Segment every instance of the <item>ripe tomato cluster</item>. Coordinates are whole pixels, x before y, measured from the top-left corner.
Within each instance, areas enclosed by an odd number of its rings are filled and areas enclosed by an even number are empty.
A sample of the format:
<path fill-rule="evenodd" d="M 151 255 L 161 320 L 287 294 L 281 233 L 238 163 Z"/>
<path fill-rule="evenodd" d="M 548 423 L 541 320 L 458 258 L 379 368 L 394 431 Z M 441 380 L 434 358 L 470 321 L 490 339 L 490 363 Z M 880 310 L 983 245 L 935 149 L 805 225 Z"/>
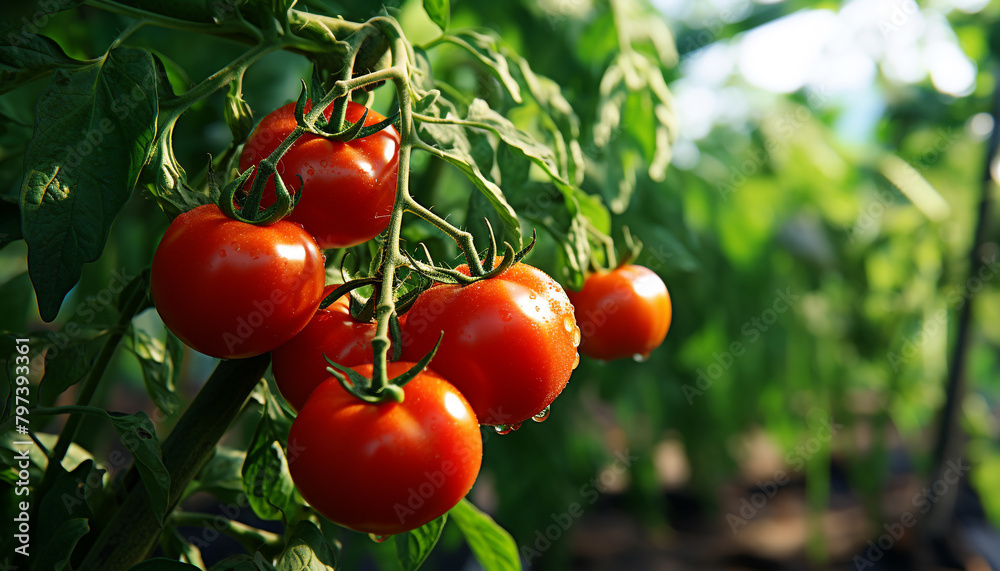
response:
<path fill-rule="evenodd" d="M 152 297 L 165 325 L 193 349 L 218 358 L 242 358 L 272 352 L 274 378 L 282 395 L 298 413 L 289 436 L 289 470 L 301 494 L 320 514 L 345 527 L 382 536 L 404 532 L 428 523 L 448 511 L 472 489 L 482 461 L 481 423 L 505 434 L 528 419 L 543 420 L 581 359 L 576 351 L 604 360 L 647 354 L 664 341 L 672 309 L 666 287 L 654 272 L 632 264 L 590 274 L 581 292 L 568 292 L 543 271 L 518 261 L 499 274 L 464 284 L 437 283 L 422 293 L 399 319 L 400 328 L 391 341 L 401 360 L 387 363 L 388 382 L 401 378 L 437 346 L 431 365 L 407 382 L 402 399 L 386 398 L 372 380 L 376 323 L 359 321 L 350 311 L 347 295 L 320 309 L 334 286 L 325 286 L 324 248 L 349 246 L 369 240 L 386 228 L 394 202 L 400 137 L 390 125 L 376 134 L 344 143 L 304 134 L 279 160 L 276 173 L 301 198 L 289 217 L 270 225 L 255 225 L 229 218 L 215 205 L 201 206 L 179 216 L 166 231 L 154 257 L 151 282 Z M 244 170 L 268 156 L 296 126 L 291 104 L 266 116 L 249 137 L 239 163 Z M 349 102 L 346 119 L 360 122 L 365 108 Z M 265 186 L 262 208 L 276 200 L 273 178 Z M 327 359 L 357 373 L 347 376 L 328 367 Z M 370 112 L 365 124 L 378 123 L 383 118 Z M 455 270 L 471 278 L 468 265 Z"/>

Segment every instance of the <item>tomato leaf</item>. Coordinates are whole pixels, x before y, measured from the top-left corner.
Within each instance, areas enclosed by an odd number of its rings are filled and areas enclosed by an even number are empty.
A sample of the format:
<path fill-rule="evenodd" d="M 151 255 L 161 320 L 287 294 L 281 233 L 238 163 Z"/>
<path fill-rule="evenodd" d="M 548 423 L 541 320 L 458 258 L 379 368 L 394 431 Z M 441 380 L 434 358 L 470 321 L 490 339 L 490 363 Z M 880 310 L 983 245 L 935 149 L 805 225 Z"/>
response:
<path fill-rule="evenodd" d="M 148 394 L 158 409 L 168 415 L 173 414 L 181 404 L 180 399 L 176 392 L 176 385 L 180 375 L 180 366 L 184 348 L 178 338 L 168 331 L 165 341 L 160 341 L 137 329 L 133 329 L 133 335 L 126 338 L 126 345 L 137 358 L 141 367 L 144 383 Z"/>
<path fill-rule="evenodd" d="M 131 415 L 119 413 L 107 413 L 117 433 L 132 455 L 144 486 L 149 495 L 151 509 L 161 522 L 167 511 L 170 477 L 162 461 L 162 454 L 159 440 L 156 435 L 154 425 L 146 413 L 141 411 Z"/>
<path fill-rule="evenodd" d="M 36 107 L 35 130 L 25 155 L 21 196 L 22 230 L 28 245 L 28 267 L 37 296 L 40 314 L 46 322 L 55 319 L 66 293 L 79 281 L 83 263 L 95 261 L 102 253 L 112 223 L 130 195 L 150 149 L 156 128 L 157 111 L 155 66 L 150 55 L 142 50 L 118 48 L 110 51 L 96 63 L 73 71 L 59 70 L 39 97 Z"/>
<path fill-rule="evenodd" d="M 445 36 L 443 39 L 465 49 L 487 67 L 506 89 L 516 103 L 523 103 L 519 84 L 512 76 L 509 63 L 498 44 L 498 39 L 488 33 L 476 31 L 465 31 L 453 35 Z"/>
<path fill-rule="evenodd" d="M 296 526 L 290 539 L 284 550 L 278 558 L 276 567 L 277 571 L 333 571 L 336 567 L 338 555 L 336 548 L 325 538 L 317 526 L 309 521 L 300 521 Z"/>
<path fill-rule="evenodd" d="M 60 473 L 49 491 L 40 498 L 37 527 L 34 537 L 40 540 L 36 557 L 32 558 L 32 571 L 60 571 L 67 566 L 71 554 L 76 544 L 89 530 L 88 520 L 94 516 L 87 502 L 87 497 L 100 489 L 102 471 L 96 470 L 92 460 L 86 460 L 71 472 L 67 472 L 60 467 L 56 468 Z M 91 477 L 92 470 L 96 472 L 95 477 Z"/>
<path fill-rule="evenodd" d="M 82 4 L 85 0 L 61 0 L 57 1 L 45 0 L 27 0 L 25 1 L 5 4 L 4 9 L 0 17 L 0 37 L 15 46 L 26 41 L 26 37 L 33 34 L 50 22 L 50 16 L 59 12 L 72 9 Z"/>
<path fill-rule="evenodd" d="M 480 169 L 472 154 L 472 147 L 463 127 L 455 124 L 424 121 L 419 123 L 421 137 L 429 143 L 437 143 L 428 151 L 457 167 L 476 185 L 491 204 L 503 222 L 506 236 L 512 238 L 511 243 L 518 249 L 521 245 L 520 223 L 515 212 L 506 199 L 502 190 L 485 174 Z M 458 115 L 453 104 L 442 98 L 429 109 L 440 118 L 454 117 Z"/>
<path fill-rule="evenodd" d="M 44 363 L 45 369 L 39 386 L 38 403 L 44 406 L 52 406 L 60 394 L 79 382 L 88 374 L 96 356 L 106 336 L 89 330 L 81 333 L 76 329 L 64 327 L 60 332 L 47 334 L 49 345 L 46 349 Z M 77 333 L 73 336 L 69 335 L 70 330 Z"/>
<path fill-rule="evenodd" d="M 57 68 L 72 69 L 82 67 L 85 63 L 70 58 L 55 41 L 48 37 L 31 33 L 26 33 L 20 36 L 0 36 L 0 94 L 10 91 Z"/>
<path fill-rule="evenodd" d="M 403 571 L 416 571 L 422 565 L 436 545 L 439 540 L 448 516 L 446 513 L 440 517 L 414 530 L 395 536 L 394 540 L 396 544 L 398 560 Z"/>
<path fill-rule="evenodd" d="M 201 470 L 195 480 L 189 486 L 184 495 L 185 498 L 195 491 L 203 491 L 211 494 L 224 502 L 233 503 L 239 501 L 243 491 L 242 468 L 246 455 L 244 451 L 220 445 L 216 447 L 215 451 L 212 457 Z"/>
<path fill-rule="evenodd" d="M 280 436 L 273 422 L 268 416 L 264 415 L 258 425 L 243 465 L 243 487 L 251 506 L 258 517 L 268 520 L 279 520 L 295 509 L 294 486 L 289 473 L 287 461 L 284 451 L 279 443 Z"/>
<path fill-rule="evenodd" d="M 450 4 L 449 0 L 423 0 L 423 5 L 424 9 L 430 18 L 443 32 L 447 30 L 450 20 Z"/>
<path fill-rule="evenodd" d="M 147 560 L 139 563 L 129 568 L 128 571 L 185 571 L 198 570 L 199 568 L 193 565 L 179 561 L 160 557 Z"/>
<path fill-rule="evenodd" d="M 476 558 L 486 571 L 505 571 L 514 570 L 518 571 L 522 569 L 516 544 L 510 534 L 502 528 L 489 516 L 480 510 L 467 500 L 463 499 L 448 512 L 451 519 L 456 524 L 463 534 Z"/>

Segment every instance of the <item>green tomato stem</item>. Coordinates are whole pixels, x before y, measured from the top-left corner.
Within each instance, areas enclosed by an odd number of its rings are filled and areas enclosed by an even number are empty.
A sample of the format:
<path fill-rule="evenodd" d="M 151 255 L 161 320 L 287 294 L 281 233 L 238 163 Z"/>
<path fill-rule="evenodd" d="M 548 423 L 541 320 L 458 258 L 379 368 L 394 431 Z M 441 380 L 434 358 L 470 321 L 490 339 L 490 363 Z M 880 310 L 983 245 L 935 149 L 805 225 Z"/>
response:
<path fill-rule="evenodd" d="M 102 347 L 77 396 L 75 403 L 77 407 L 86 407 L 90 405 L 113 355 L 128 329 L 133 318 L 143 304 L 147 291 L 145 287 L 126 287 L 125 291 L 131 292 L 122 308 L 115 328 Z M 40 488 L 43 492 L 50 487 L 58 475 L 58 471 L 53 465 L 60 465 L 70 446 L 74 441 L 83 417 L 81 413 L 77 412 L 69 416 L 60 433 L 56 444 L 52 451 Z M 145 279 L 145 272 L 135 280 Z"/>
<path fill-rule="evenodd" d="M 269 364 L 269 353 L 248 359 L 224 360 L 219 364 L 162 445 L 163 462 L 169 474 L 168 514 L 176 506 L 188 484 L 211 457 L 217 443 L 236 417 Z M 127 494 L 117 511 L 98 536 L 78 570 L 83 571 L 115 571 L 124 570 L 146 558 L 154 548 L 162 528 L 150 505 L 149 496 L 144 486 L 134 486 Z"/>

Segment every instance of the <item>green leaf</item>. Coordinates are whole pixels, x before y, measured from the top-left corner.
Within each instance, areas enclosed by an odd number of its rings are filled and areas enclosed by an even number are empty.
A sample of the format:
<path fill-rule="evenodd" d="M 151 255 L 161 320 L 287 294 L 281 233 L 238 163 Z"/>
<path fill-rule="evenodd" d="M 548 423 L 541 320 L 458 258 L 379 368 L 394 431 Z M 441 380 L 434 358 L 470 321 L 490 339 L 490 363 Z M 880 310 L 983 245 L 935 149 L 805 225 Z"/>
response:
<path fill-rule="evenodd" d="M 419 123 L 421 137 L 429 143 L 435 143 L 429 151 L 460 169 L 480 190 L 489 201 L 503 222 L 506 235 L 516 248 L 520 248 L 520 223 L 515 212 L 506 199 L 502 190 L 485 174 L 480 169 L 472 155 L 472 147 L 465 133 L 465 129 L 457 124 L 424 121 Z M 440 118 L 457 116 L 454 105 L 442 97 L 429 110 Z"/>
<path fill-rule="evenodd" d="M 24 0 L 26 1 L 5 3 L 3 11 L 0 15 L 0 37 L 12 45 L 18 45 L 26 41 L 26 36 L 35 34 L 50 21 L 50 16 L 59 12 L 72 9 L 82 4 L 85 0 L 61 0 L 57 1 L 45 0 Z"/>
<path fill-rule="evenodd" d="M 45 36 L 28 33 L 18 36 L 0 36 L 0 94 L 10 91 L 55 69 L 75 69 L 87 64 L 70 58 L 55 41 Z"/>
<path fill-rule="evenodd" d="M 449 0 L 423 0 L 423 7 L 430 18 L 444 33 L 448 29 L 450 18 L 450 4 Z"/>
<path fill-rule="evenodd" d="M 416 571 L 422 565 L 436 545 L 439 540 L 448 516 L 445 514 L 440 517 L 418 528 L 393 537 L 396 544 L 398 560 L 403 571 Z"/>
<path fill-rule="evenodd" d="M 510 534 L 502 528 L 490 517 L 481 511 L 467 500 L 463 498 L 449 513 L 450 518 L 458 527 L 464 535 L 469 546 L 476 558 L 486 571 L 518 571 L 522 569 L 516 544 Z"/>
<path fill-rule="evenodd" d="M 490 32 L 464 31 L 453 35 L 444 36 L 443 39 L 465 49 L 491 70 L 498 80 L 502 83 L 516 103 L 523 103 L 519 84 L 512 75 L 507 57 L 502 53 L 498 43 L 498 39 Z"/>
<path fill-rule="evenodd" d="M 126 338 L 127 347 L 136 355 L 141 367 L 145 386 L 148 394 L 157 408 L 169 416 L 181 405 L 180 399 L 176 392 L 183 352 L 183 347 L 178 338 L 168 331 L 165 342 L 153 338 L 143 331 L 133 328 L 133 335 Z"/>
<path fill-rule="evenodd" d="M 48 536 L 49 540 L 46 544 L 46 549 L 42 550 L 40 556 L 33 560 L 32 571 L 60 571 L 68 565 L 70 556 L 78 541 L 89 532 L 90 528 L 86 519 L 81 518 L 67 519 L 54 533 Z"/>
<path fill-rule="evenodd" d="M 243 487 L 251 506 L 258 517 L 268 520 L 280 520 L 296 508 L 294 495 L 295 489 L 289 473 L 286 456 L 279 442 L 280 437 L 273 421 L 265 414 L 258 425 L 243 465 Z"/>
<path fill-rule="evenodd" d="M 323 535 L 319 528 L 313 523 L 309 521 L 300 521 L 296 526 L 288 543 L 278 559 L 276 567 L 277 571 L 332 571 L 336 568 L 338 553 L 336 549 Z"/>
<path fill-rule="evenodd" d="M 80 278 L 83 263 L 93 262 L 101 255 L 112 223 L 130 195 L 149 152 L 156 129 L 157 108 L 155 67 L 150 55 L 142 50 L 119 48 L 111 51 L 96 63 L 73 71 L 58 70 L 38 99 L 34 134 L 25 155 L 21 196 L 22 230 L 28 245 L 28 264 L 42 318 L 50 322 L 56 317 L 64 297 Z"/>
<path fill-rule="evenodd" d="M 199 568 L 193 565 L 170 559 L 162 558 L 154 558 L 139 563 L 129 568 L 128 571 L 197 571 Z"/>
<path fill-rule="evenodd" d="M 49 345 L 46 350 L 44 362 L 45 368 L 39 387 L 38 403 L 44 406 L 51 406 L 62 393 L 82 380 L 89 372 L 99 350 L 105 340 L 105 335 L 91 330 L 80 332 L 75 322 L 69 322 L 60 332 L 47 334 Z M 76 335 L 69 335 L 74 331 Z"/>
<path fill-rule="evenodd" d="M 245 451 L 223 446 L 217 446 L 214 455 L 201 470 L 196 479 L 189 487 L 189 492 L 204 491 L 215 496 L 224 502 L 235 502 L 243 492 L 242 466 L 245 461 L 246 455 Z M 190 494 L 186 492 L 185 497 Z"/>
<path fill-rule="evenodd" d="M 95 470 L 93 460 L 86 460 L 71 472 L 57 468 L 61 474 L 54 482 L 51 489 L 40 499 L 37 528 L 34 536 L 39 542 L 36 558 L 32 562 L 32 571 L 60 571 L 67 566 L 71 554 L 76 544 L 89 530 L 88 520 L 94 516 L 87 502 L 88 496 L 102 488 L 101 476 L 103 471 Z"/>
<path fill-rule="evenodd" d="M 151 508 L 161 522 L 167 511 L 170 481 L 169 474 L 162 461 L 162 455 L 159 440 L 156 435 L 154 425 L 144 411 L 129 415 L 118 413 L 107 413 L 121 439 L 133 456 L 143 484 L 149 495 Z"/>

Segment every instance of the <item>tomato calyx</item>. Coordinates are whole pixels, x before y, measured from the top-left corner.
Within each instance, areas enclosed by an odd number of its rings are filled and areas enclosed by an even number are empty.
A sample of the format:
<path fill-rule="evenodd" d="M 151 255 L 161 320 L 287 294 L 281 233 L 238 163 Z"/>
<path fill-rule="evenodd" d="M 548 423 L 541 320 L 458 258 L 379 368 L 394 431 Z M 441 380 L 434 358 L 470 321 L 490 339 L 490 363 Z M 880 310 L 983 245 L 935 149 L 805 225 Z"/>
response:
<path fill-rule="evenodd" d="M 521 250 L 516 252 L 509 242 L 504 242 L 505 249 L 504 254 L 500 261 L 496 263 L 496 253 L 497 247 L 491 224 L 487 220 L 490 242 L 482 265 L 484 272 L 479 275 L 475 275 L 474 265 L 469 262 L 471 276 L 454 269 L 436 266 L 425 246 L 424 251 L 429 263 L 419 262 L 407 251 L 403 251 L 411 266 L 418 274 L 434 282 L 466 286 L 482 280 L 494 278 L 502 274 L 515 264 L 519 262 L 529 253 L 536 243 L 537 233 L 533 228 L 531 242 Z"/>
<path fill-rule="evenodd" d="M 403 403 L 405 395 L 403 386 L 421 374 L 427 367 L 439 348 L 444 335 L 443 331 L 433 349 L 425 355 L 404 373 L 381 384 L 356 372 L 351 368 L 336 363 L 328 358 L 324 353 L 324 358 L 330 366 L 326 370 L 333 375 L 346 391 L 357 398 L 368 403 L 377 404 L 391 399 L 396 402 Z"/>
<path fill-rule="evenodd" d="M 314 125 L 310 125 L 305 116 L 305 106 L 308 100 L 305 90 L 303 88 L 294 108 L 294 116 L 297 123 L 307 132 L 333 141 L 346 142 L 367 137 L 381 131 L 390 125 L 394 125 L 398 129 L 400 114 L 398 109 L 394 114 L 378 122 L 368 126 L 364 126 L 370 110 L 366 107 L 360 119 L 354 123 L 342 118 L 331 122 L 321 113 L 316 120 Z M 346 104 L 347 100 L 346 95 L 335 100 L 334 105 Z M 331 118 L 337 117 L 337 113 L 334 113 Z"/>

